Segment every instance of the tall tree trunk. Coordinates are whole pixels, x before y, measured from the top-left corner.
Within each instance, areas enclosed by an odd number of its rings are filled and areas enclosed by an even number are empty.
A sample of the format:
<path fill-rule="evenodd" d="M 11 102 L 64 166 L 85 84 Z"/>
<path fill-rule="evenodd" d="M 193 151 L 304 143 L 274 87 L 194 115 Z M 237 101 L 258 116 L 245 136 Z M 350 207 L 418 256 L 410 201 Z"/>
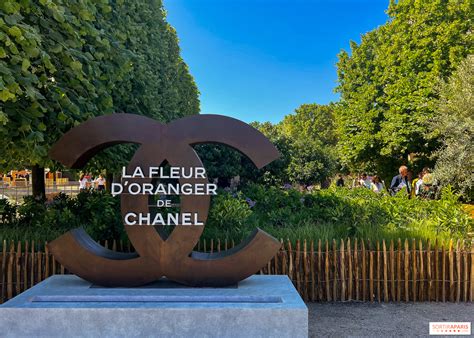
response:
<path fill-rule="evenodd" d="M 106 177 L 106 186 L 108 191 L 111 192 L 111 187 L 113 182 L 114 176 L 112 172 L 107 172 Z"/>
<path fill-rule="evenodd" d="M 34 198 L 39 199 L 44 199 L 46 194 L 45 193 L 45 172 L 44 167 L 40 167 L 39 165 L 34 165 L 32 168 L 32 193 Z"/>

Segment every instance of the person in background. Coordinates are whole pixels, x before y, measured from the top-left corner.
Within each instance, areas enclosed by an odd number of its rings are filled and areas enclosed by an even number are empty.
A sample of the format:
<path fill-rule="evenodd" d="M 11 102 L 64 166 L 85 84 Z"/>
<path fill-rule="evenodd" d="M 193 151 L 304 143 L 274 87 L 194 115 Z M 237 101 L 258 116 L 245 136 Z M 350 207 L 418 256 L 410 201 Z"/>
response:
<path fill-rule="evenodd" d="M 342 174 L 340 174 L 339 173 L 338 178 L 336 182 L 336 186 L 339 187 L 344 187 L 344 180 Z"/>
<path fill-rule="evenodd" d="M 100 176 L 95 180 L 95 182 L 97 185 L 98 192 L 99 191 L 104 191 L 105 189 L 105 180 L 102 175 L 98 175 Z"/>
<path fill-rule="evenodd" d="M 85 175 L 86 174 L 81 174 L 79 181 L 79 188 L 81 191 L 85 191 L 87 188 L 87 183 L 88 181 Z"/>
<path fill-rule="evenodd" d="M 383 184 L 379 176 L 376 175 L 372 177 L 371 188 L 371 190 L 375 192 L 376 193 L 382 193 L 384 189 L 384 188 Z"/>
<path fill-rule="evenodd" d="M 411 196 L 412 198 L 418 195 L 418 187 L 420 183 L 421 185 L 423 175 L 423 171 L 422 171 L 420 172 L 419 172 L 416 178 L 412 180 L 411 185 L 412 190 L 411 191 Z"/>
<path fill-rule="evenodd" d="M 409 177 L 408 168 L 404 165 L 402 165 L 399 169 L 399 174 L 393 177 L 393 178 L 390 185 L 390 193 L 392 196 L 394 195 L 404 188 L 406 188 L 407 193 L 410 198 L 411 188 L 411 183 L 409 179 Z"/>
<path fill-rule="evenodd" d="M 421 188 L 424 182 L 423 179 L 426 175 L 430 173 L 430 172 L 429 168 L 425 167 L 419 174 L 419 178 L 414 184 L 414 192 L 416 196 L 419 196 L 421 191 Z"/>
<path fill-rule="evenodd" d="M 364 173 L 359 180 L 359 185 L 366 188 L 371 189 L 371 180 L 366 173 Z"/>
<path fill-rule="evenodd" d="M 422 184 L 420 185 L 419 192 L 419 197 L 425 199 L 435 199 L 436 195 L 436 187 L 434 184 L 434 179 L 431 173 L 428 172 L 424 174 Z"/>

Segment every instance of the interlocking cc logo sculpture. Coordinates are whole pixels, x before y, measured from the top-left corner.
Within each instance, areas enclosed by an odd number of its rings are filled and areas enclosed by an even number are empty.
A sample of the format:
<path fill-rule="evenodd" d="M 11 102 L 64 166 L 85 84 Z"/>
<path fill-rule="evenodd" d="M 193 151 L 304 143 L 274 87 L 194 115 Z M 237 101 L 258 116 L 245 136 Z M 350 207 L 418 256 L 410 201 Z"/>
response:
<path fill-rule="evenodd" d="M 235 284 L 260 270 L 279 251 L 280 243 L 276 239 L 259 229 L 239 245 L 228 250 L 214 253 L 193 252 L 205 225 L 176 225 L 168 237 L 152 226 L 130 225 L 124 224 L 124 228 L 137 253 L 121 253 L 110 250 L 99 245 L 81 228 L 70 231 L 49 244 L 48 248 L 59 262 L 71 272 L 95 284 L 106 286 L 140 286 L 157 280 L 163 277 L 189 286 L 223 286 Z M 151 166 L 159 166 L 166 162 L 173 167 L 194 168 L 203 166 L 192 145 L 204 143 L 218 143 L 227 145 L 243 153 L 260 169 L 279 157 L 278 151 L 263 134 L 245 123 L 232 118 L 216 115 L 197 115 L 180 119 L 165 125 L 147 117 L 131 114 L 112 114 L 91 119 L 67 132 L 51 149 L 50 157 L 71 168 L 81 168 L 98 152 L 112 145 L 123 143 L 134 143 L 140 145 L 129 164 L 128 169 L 140 166 L 146 173 Z M 210 195 L 180 195 L 180 212 L 197 212 L 200 224 L 204 224 L 208 215 L 210 200 Z M 148 195 L 121 194 L 121 216 L 131 211 L 137 214 L 149 212 Z M 207 183 L 207 178 L 179 178 L 179 184 Z M 141 181 L 152 182 L 152 178 L 146 178 Z"/>

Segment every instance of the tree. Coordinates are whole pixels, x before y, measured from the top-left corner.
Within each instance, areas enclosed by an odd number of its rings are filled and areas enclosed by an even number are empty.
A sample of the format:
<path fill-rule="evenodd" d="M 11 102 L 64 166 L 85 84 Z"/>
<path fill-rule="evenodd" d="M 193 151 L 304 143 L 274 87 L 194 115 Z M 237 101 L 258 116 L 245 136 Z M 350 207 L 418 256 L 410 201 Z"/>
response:
<path fill-rule="evenodd" d="M 241 162 L 245 156 L 236 150 L 228 146 L 220 144 L 203 144 L 194 146 L 206 169 L 207 177 L 212 180 L 217 178 L 219 186 L 224 187 L 228 186 L 232 178 L 242 174 L 242 167 Z"/>
<path fill-rule="evenodd" d="M 303 104 L 295 110 L 295 114 L 286 115 L 281 123 L 282 132 L 291 139 L 301 139 L 305 140 L 309 139 L 318 140 L 325 146 L 335 146 L 337 142 L 334 117 L 334 111 L 336 106 L 333 102 L 327 105 L 311 104 Z"/>
<path fill-rule="evenodd" d="M 335 146 L 337 143 L 337 139 L 335 130 L 334 111 L 336 106 L 333 102 L 327 105 L 311 104 L 303 104 L 295 110 L 295 114 L 287 115 L 280 124 L 280 128 L 282 132 L 290 141 L 290 159 L 286 170 L 289 180 L 296 183 L 306 185 L 317 183 L 323 184 L 330 176 L 334 175 L 337 167 L 337 159 Z"/>
<path fill-rule="evenodd" d="M 259 171 L 244 160 L 241 162 L 244 169 L 243 180 L 273 184 L 280 184 L 290 182 L 305 185 L 318 183 L 323 184 L 335 171 L 338 165 L 335 148 L 337 142 L 334 125 L 334 113 L 335 105 L 331 103 L 330 105 L 304 104 L 295 110 L 295 114 L 287 115 L 279 124 L 273 124 L 269 122 L 251 124 L 262 132 L 277 148 L 280 152 L 280 158 Z"/>
<path fill-rule="evenodd" d="M 337 65 L 339 86 L 335 90 L 341 94 L 341 101 L 336 113 L 336 118 L 339 140 L 338 147 L 343 164 L 354 170 L 369 170 L 381 173 L 392 172 L 394 168 L 406 160 L 409 153 L 416 153 L 421 160 L 420 167 L 430 161 L 430 153 L 438 146 L 437 140 L 426 136 L 425 123 L 434 116 L 434 109 L 437 98 L 436 86 L 439 81 L 448 77 L 456 66 L 472 49 L 471 31 L 472 29 L 470 0 L 428 1 L 402 0 L 396 1 L 391 0 L 387 11 L 390 18 L 387 23 L 364 35 L 360 44 L 351 41 L 351 52 L 341 51 Z"/>
<path fill-rule="evenodd" d="M 451 185 L 462 194 L 465 200 L 473 201 L 474 167 L 474 55 L 470 55 L 460 64 L 458 69 L 453 73 L 448 82 L 442 84 L 440 90 L 440 97 L 436 115 L 429 124 L 435 137 L 440 137 L 442 145 L 435 153 L 437 160 L 433 175 L 441 186 Z"/>
<path fill-rule="evenodd" d="M 0 133 L 3 141 L 0 145 L 0 168 L 5 169 L 22 166 L 33 166 L 33 192 L 35 196 L 44 196 L 44 185 L 39 181 L 44 173 L 43 167 L 52 164 L 47 155 L 49 148 L 61 135 L 72 127 L 94 116 L 116 112 L 126 112 L 146 115 L 165 122 L 181 116 L 198 113 L 199 107 L 198 92 L 194 82 L 180 56 L 176 33 L 165 20 L 165 14 L 161 1 L 107 1 L 77 0 L 52 2 L 44 0 L 36 2 L 5 0 L 0 3 Z M 109 150 L 94 159 L 92 163 L 103 168 L 114 168 L 131 154 L 130 148 L 122 147 L 120 151 Z"/>
<path fill-rule="evenodd" d="M 270 122 L 253 122 L 251 125 L 265 135 L 279 151 L 280 157 L 263 168 L 259 170 L 245 157 L 243 157 L 241 163 L 242 163 L 243 171 L 242 177 L 244 181 L 256 182 L 271 185 L 280 185 L 289 182 L 289 179 L 286 172 L 286 168 L 288 167 L 290 152 L 290 140 L 282 133 L 280 124 L 273 124 Z"/>
<path fill-rule="evenodd" d="M 323 187 L 326 180 L 335 173 L 336 166 L 336 162 L 327 149 L 320 141 L 313 139 L 296 139 L 292 141 L 290 149 L 290 161 L 286 170 L 288 176 L 290 181 L 299 184 L 307 186 L 312 184 L 319 183 Z"/>

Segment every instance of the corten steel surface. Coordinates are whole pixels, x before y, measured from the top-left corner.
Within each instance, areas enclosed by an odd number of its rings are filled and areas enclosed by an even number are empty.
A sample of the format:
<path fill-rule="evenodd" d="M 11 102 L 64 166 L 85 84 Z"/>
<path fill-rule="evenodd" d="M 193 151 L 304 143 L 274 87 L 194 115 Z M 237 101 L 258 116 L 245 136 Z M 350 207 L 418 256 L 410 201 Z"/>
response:
<path fill-rule="evenodd" d="M 58 261 L 70 271 L 93 283 L 105 286 L 136 286 L 146 284 L 165 276 L 169 279 L 191 286 L 221 286 L 232 285 L 255 273 L 273 257 L 280 247 L 280 242 L 260 229 L 256 229 L 250 237 L 234 248 L 216 253 L 202 253 L 193 251 L 205 226 L 194 225 L 190 226 L 177 225 L 167 238 L 153 226 L 124 224 L 125 229 L 135 249 L 137 254 L 116 253 L 100 246 L 81 228 L 70 231 L 49 244 L 48 247 Z M 129 172 L 139 166 L 147 173 L 150 166 L 158 167 L 166 160 L 171 166 L 187 168 L 204 166 L 191 145 L 203 143 L 221 143 L 232 147 L 245 154 L 259 169 L 279 157 L 278 151 L 263 134 L 245 123 L 232 118 L 216 115 L 197 115 L 180 119 L 165 125 L 146 117 L 130 114 L 112 114 L 92 119 L 70 130 L 52 148 L 49 156 L 70 168 L 81 168 L 88 160 L 100 151 L 112 145 L 122 143 L 141 144 L 127 168 Z M 180 202 L 181 212 L 198 213 L 199 221 L 205 223 L 209 211 L 210 195 L 182 195 Z M 149 213 L 148 195 L 129 195 L 124 192 L 121 196 L 121 208 L 122 216 L 129 212 Z M 207 179 L 181 178 L 178 183 L 207 183 Z M 152 182 L 152 178 L 130 179 L 142 183 Z"/>

